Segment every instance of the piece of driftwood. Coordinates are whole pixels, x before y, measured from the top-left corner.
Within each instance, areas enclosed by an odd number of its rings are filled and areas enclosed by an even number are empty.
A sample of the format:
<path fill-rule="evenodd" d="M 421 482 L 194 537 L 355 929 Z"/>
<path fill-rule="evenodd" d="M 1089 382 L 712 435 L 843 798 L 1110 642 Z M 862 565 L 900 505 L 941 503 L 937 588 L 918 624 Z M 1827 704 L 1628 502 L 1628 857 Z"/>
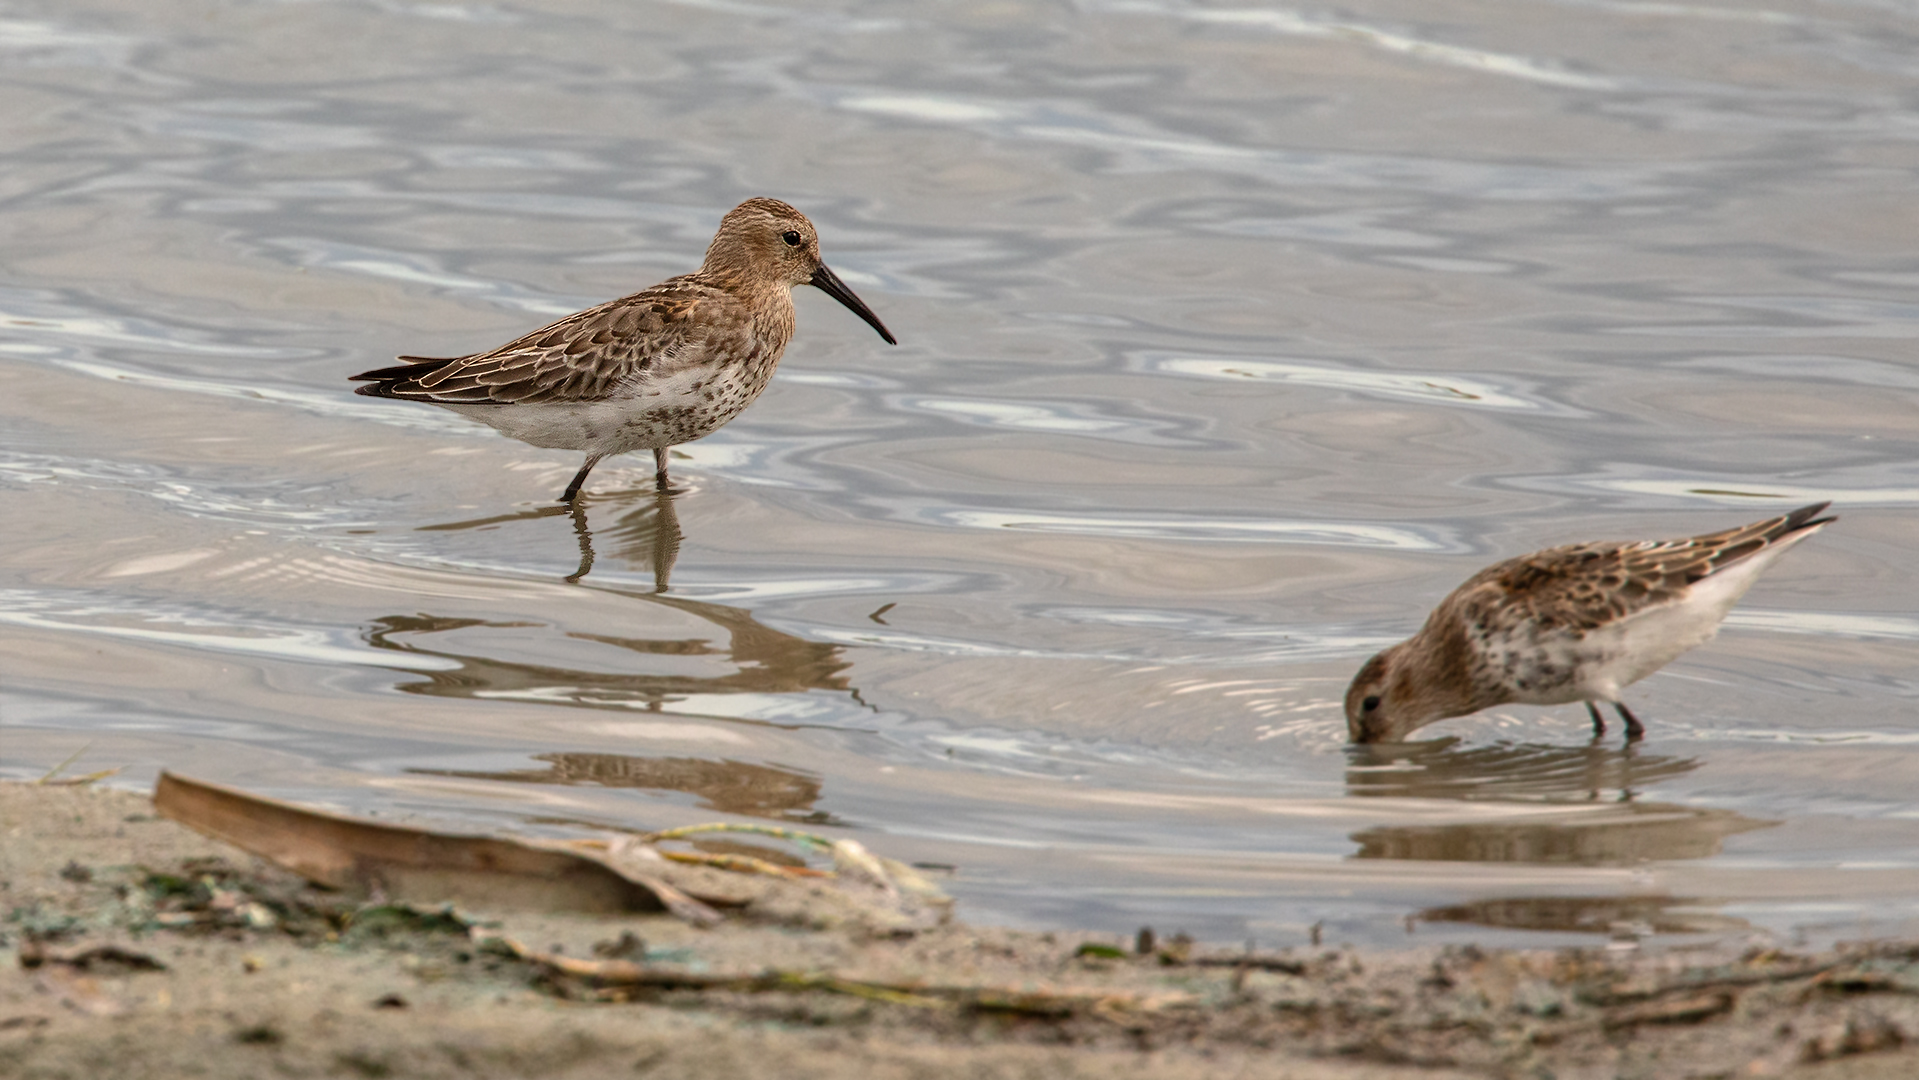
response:
<path fill-rule="evenodd" d="M 719 921 L 719 913 L 664 882 L 627 869 L 618 869 L 588 854 L 495 837 L 452 834 L 360 820 L 314 810 L 163 772 L 154 791 L 157 812 L 193 829 L 270 860 L 322 886 L 364 895 L 418 903 L 451 903 L 490 909 L 608 913 L 669 911 L 695 924 Z"/>

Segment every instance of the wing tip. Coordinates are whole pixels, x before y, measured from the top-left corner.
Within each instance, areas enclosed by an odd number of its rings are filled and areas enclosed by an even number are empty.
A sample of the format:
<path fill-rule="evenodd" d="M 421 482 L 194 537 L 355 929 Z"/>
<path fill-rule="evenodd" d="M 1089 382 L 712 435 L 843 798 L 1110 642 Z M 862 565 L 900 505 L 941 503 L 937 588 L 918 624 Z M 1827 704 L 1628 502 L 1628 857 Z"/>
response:
<path fill-rule="evenodd" d="M 1798 508 L 1786 515 L 1777 534 L 1781 537 L 1819 528 L 1838 519 L 1836 514 L 1823 517 L 1817 516 L 1831 506 L 1830 499 Z"/>
<path fill-rule="evenodd" d="M 370 370 L 348 377 L 347 381 L 372 384 L 355 388 L 355 393 L 366 396 L 401 399 L 414 399 L 417 395 L 400 392 L 404 384 L 414 383 L 417 378 L 462 358 L 436 358 L 412 356 L 399 356 L 400 364 Z M 431 396 L 422 387 L 420 397 Z M 424 371 L 422 365 L 433 365 Z"/>

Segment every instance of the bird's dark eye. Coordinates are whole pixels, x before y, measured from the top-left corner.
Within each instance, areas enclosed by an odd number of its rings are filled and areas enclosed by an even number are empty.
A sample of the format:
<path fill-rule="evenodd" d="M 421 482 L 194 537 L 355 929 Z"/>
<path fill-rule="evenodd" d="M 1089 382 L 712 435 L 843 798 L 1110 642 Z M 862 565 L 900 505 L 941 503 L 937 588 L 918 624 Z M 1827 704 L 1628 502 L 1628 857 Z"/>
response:
<path fill-rule="evenodd" d="M 797 247 L 801 245 L 802 241 L 802 235 L 797 231 L 790 230 L 783 233 L 781 238 L 788 246 Z"/>
<path fill-rule="evenodd" d="M 1377 695 L 1371 695 L 1362 700 L 1362 710 L 1368 712 L 1375 710 L 1381 705 L 1381 698 Z"/>

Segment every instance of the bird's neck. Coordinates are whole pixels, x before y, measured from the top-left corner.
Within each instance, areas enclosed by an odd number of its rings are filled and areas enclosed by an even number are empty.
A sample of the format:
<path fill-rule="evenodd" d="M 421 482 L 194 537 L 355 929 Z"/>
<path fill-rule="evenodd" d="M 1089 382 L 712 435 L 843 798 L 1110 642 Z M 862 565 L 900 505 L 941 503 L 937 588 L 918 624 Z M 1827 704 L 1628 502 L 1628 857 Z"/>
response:
<path fill-rule="evenodd" d="M 1423 724 L 1451 717 L 1466 715 L 1510 701 L 1502 683 L 1484 668 L 1484 658 L 1470 646 L 1464 627 L 1449 619 L 1439 625 L 1428 625 L 1401 647 L 1405 652 L 1394 669 L 1399 685 L 1394 688 L 1400 708 Z"/>

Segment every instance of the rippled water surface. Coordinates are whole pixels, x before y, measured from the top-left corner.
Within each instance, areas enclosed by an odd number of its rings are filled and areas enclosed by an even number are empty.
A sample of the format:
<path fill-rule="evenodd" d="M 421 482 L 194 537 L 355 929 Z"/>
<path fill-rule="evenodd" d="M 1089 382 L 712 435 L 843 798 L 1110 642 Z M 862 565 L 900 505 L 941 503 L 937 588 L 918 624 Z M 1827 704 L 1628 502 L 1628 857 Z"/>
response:
<path fill-rule="evenodd" d="M 803 823 L 912 861 L 947 865 L 967 919 L 1297 944 L 1319 923 L 1330 940 L 1578 941 L 1753 934 L 1851 936 L 1919 925 L 1919 437 L 1918 9 L 1900 3 L 1361 2 L 1334 9 L 1168 3 L 478 3 L 21 0 L 0 11 L 0 252 L 0 773 L 126 766 L 119 781 L 147 785 L 161 767 L 293 799 L 433 823 L 547 833 L 732 819 Z M 656 496 L 644 454 L 602 464 L 578 512 L 550 502 L 580 463 L 429 407 L 354 397 L 346 377 L 402 354 L 467 353 L 695 265 L 721 213 L 751 194 L 786 197 L 818 222 L 827 259 L 899 335 L 896 349 L 813 289 L 799 291 L 800 331 L 763 399 L 675 462 L 679 496 Z M 1648 740 L 1589 744 L 1583 708 L 1511 709 L 1436 725 L 1410 746 L 1349 751 L 1337 700 L 1357 664 L 1484 563 L 1562 541 L 1702 533 L 1829 497 L 1842 519 L 1774 568 L 1714 641 L 1633 689 Z"/>

